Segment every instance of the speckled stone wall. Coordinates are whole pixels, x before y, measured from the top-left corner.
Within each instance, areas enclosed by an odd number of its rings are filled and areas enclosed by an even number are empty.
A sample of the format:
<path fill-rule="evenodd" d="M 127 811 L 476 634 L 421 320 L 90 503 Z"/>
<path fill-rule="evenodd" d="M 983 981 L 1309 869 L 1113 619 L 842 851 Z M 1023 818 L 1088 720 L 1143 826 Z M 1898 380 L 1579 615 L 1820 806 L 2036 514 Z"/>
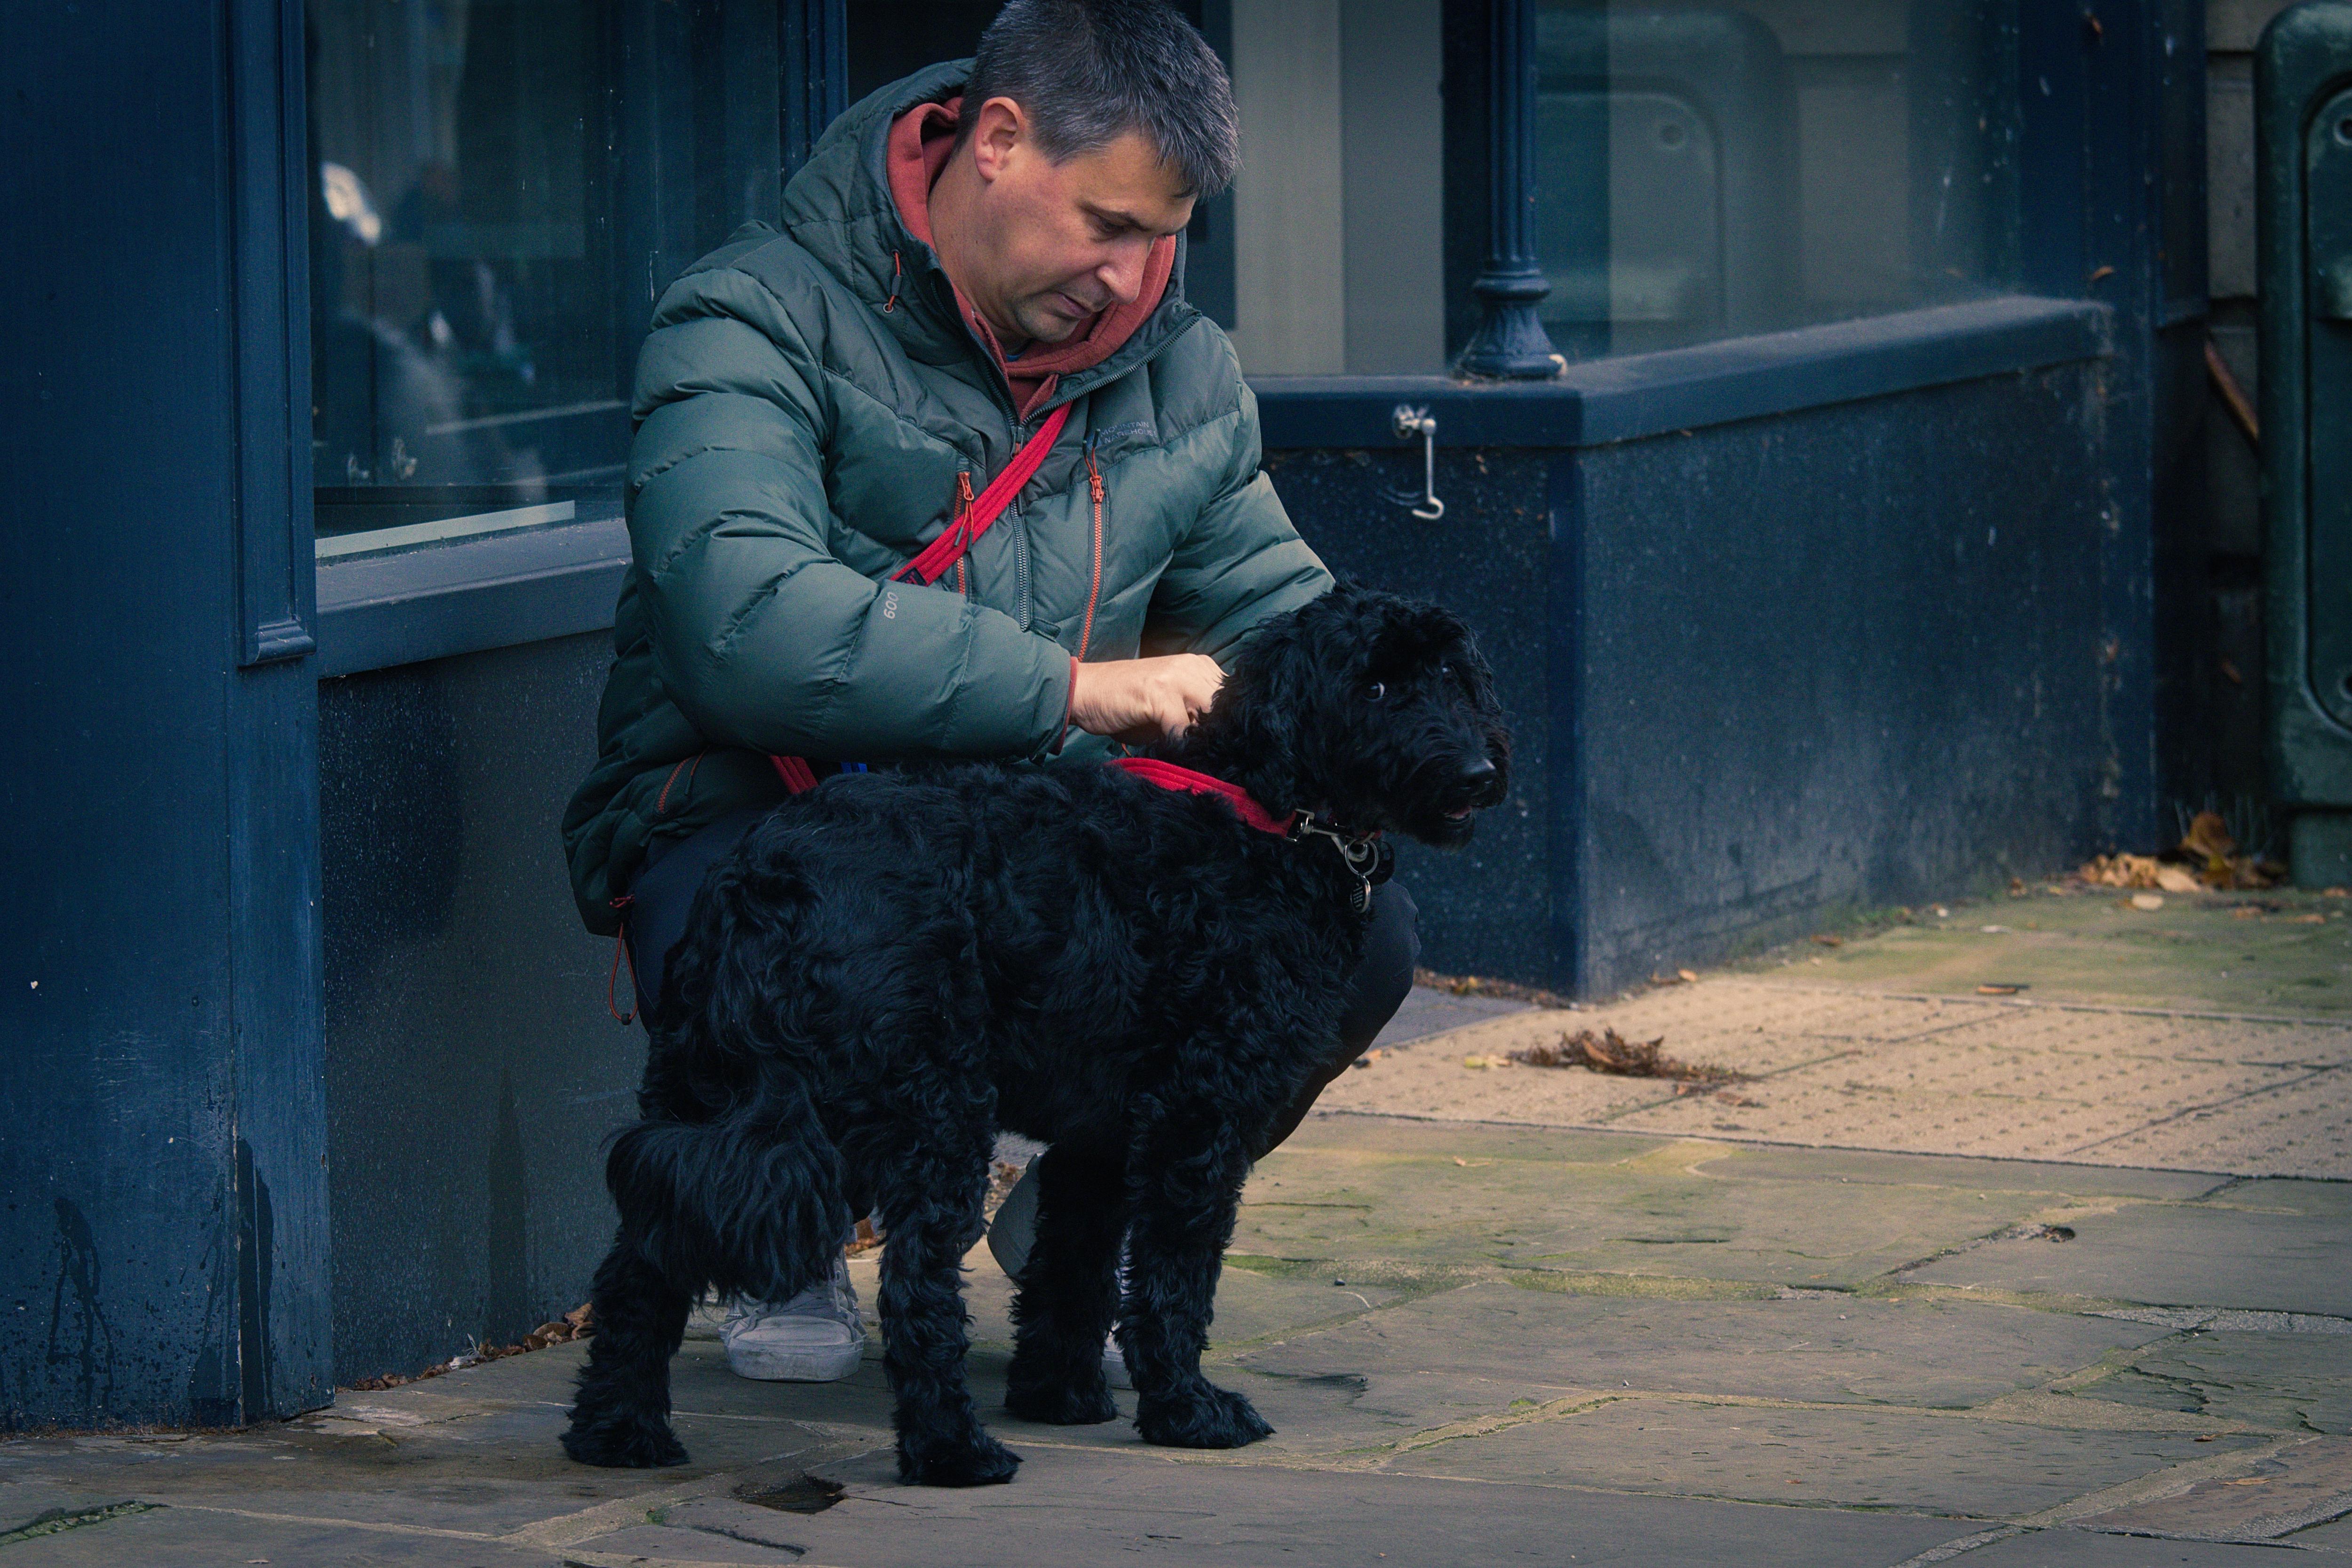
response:
<path fill-rule="evenodd" d="M 1302 533 L 1334 570 L 1389 590 L 1437 600 L 1468 623 L 1496 672 L 1499 695 L 1512 716 L 1515 738 L 1511 795 L 1506 805 L 1482 816 L 1473 844 L 1453 854 L 1402 843 L 1398 868 L 1420 909 L 1423 964 L 1442 972 L 1538 979 L 1555 969 L 1549 650 L 1555 623 L 1549 527 L 1551 455 L 1534 450 L 1440 450 L 1435 489 L 1446 510 L 1437 522 L 1422 522 L 1397 498 L 1420 495 L 1419 453 L 1317 450 L 1270 452 L 1266 469 Z"/>
<path fill-rule="evenodd" d="M 2120 741 L 2104 707 L 2099 589 L 2102 479 L 2093 367 L 2077 365 L 1593 449 L 1577 456 L 1572 499 L 1580 607 L 1577 784 L 1561 804 L 1579 849 L 1561 879 L 1580 888 L 1564 982 L 1600 992 L 1806 931 L 1839 908 L 1911 904 L 2063 865 L 2093 845 L 2117 744 L 2146 744 L 2146 716 Z"/>
<path fill-rule="evenodd" d="M 590 762 L 610 637 L 593 634 L 325 681 L 320 687 L 330 1175 L 337 1381 L 415 1370 L 465 1350 L 470 1339 L 503 1344 L 584 1300 L 588 1278 L 611 1235 L 599 1141 L 627 1116 L 645 1052 L 642 1030 L 617 1025 L 605 1010 L 612 943 L 582 931 L 567 886 L 557 829 L 562 807 Z"/>
<path fill-rule="evenodd" d="M 1574 451 L 1442 450 L 1436 486 L 1447 515 L 1423 524 L 1393 500 L 1419 477 L 1406 452 L 1276 452 L 1267 464 L 1301 531 L 1336 568 L 1449 604 L 1476 628 L 1518 722 L 1514 796 L 1459 857 L 1406 847 L 1399 864 L 1422 907 L 1427 964 L 1597 994 L 1802 932 L 1838 909 L 1916 903 L 2064 862 L 2095 846 L 2119 745 L 2147 745 L 2146 721 L 2111 721 L 2102 690 L 2100 393 L 2095 366 L 2077 364 Z"/>

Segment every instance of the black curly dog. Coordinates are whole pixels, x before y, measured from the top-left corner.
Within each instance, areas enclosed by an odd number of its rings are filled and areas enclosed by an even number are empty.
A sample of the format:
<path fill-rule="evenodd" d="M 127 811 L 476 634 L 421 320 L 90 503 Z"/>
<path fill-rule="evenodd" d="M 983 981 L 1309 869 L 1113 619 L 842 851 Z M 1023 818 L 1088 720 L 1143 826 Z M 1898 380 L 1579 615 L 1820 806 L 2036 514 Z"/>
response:
<path fill-rule="evenodd" d="M 780 1301 L 825 1275 L 857 1199 L 870 1194 L 887 1240 L 878 1300 L 903 1479 L 940 1486 L 1008 1481 L 1020 1460 L 984 1430 L 967 1388 L 960 1260 L 980 1235 L 992 1142 L 1000 1127 L 1045 1142 L 1036 1243 L 1019 1281 L 1006 1409 L 1031 1421 L 1078 1425 L 1115 1419 L 1099 1352 L 1115 1317 L 1146 1441 L 1189 1447 L 1238 1447 L 1272 1431 L 1243 1396 L 1207 1383 L 1198 1367 L 1240 1192 L 1273 1127 L 1333 1052 L 1350 974 L 1363 952 L 1362 878 L 1340 841 L 1388 831 L 1448 847 L 1469 840 L 1475 811 L 1505 798 L 1509 742 L 1486 668 L 1462 623 L 1437 607 L 1345 585 L 1255 632 L 1209 712 L 1160 758 L 1240 786 L 1277 817 L 1298 810 L 1340 837 L 1261 831 L 1219 796 L 1168 790 L 1111 767 L 1012 770 L 986 764 L 842 775 L 774 810 L 708 879 L 671 955 L 636 1121 L 613 1142 L 606 1174 L 622 1222 L 593 1287 L 594 1333 L 563 1446 L 575 1459 L 604 1466 L 678 1465 L 687 1455 L 669 1427 L 668 1363 L 704 1289 Z M 1125 1237 L 1126 1300 L 1115 1284 Z"/>

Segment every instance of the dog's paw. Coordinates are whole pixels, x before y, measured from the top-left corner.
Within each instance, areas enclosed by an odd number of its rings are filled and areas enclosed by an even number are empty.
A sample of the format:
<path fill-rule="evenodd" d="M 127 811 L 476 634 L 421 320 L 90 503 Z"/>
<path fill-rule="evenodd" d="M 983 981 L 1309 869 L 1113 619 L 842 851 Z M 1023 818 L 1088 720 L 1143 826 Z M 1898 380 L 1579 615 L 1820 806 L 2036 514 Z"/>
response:
<path fill-rule="evenodd" d="M 1011 1414 L 1024 1420 L 1056 1426 L 1093 1425 L 1115 1420 L 1118 1413 L 1099 1366 L 1087 1369 L 1090 1374 L 1070 1379 L 1041 1379 L 1034 1382 L 1015 1376 L 1008 1384 L 1004 1408 Z"/>
<path fill-rule="evenodd" d="M 902 1435 L 898 1444 L 898 1466 L 901 1480 L 911 1484 L 940 1487 L 965 1487 L 1009 1483 L 1022 1461 L 1019 1457 L 982 1431 L 975 1431 L 961 1439 L 933 1438 L 917 1441 Z"/>
<path fill-rule="evenodd" d="M 667 1423 L 657 1418 L 616 1416 L 587 1420 L 577 1416 L 561 1439 L 566 1453 L 576 1462 L 606 1468 L 649 1468 L 687 1465 L 688 1455 Z"/>
<path fill-rule="evenodd" d="M 1202 1448 L 1240 1447 L 1271 1436 L 1275 1429 L 1261 1417 L 1244 1396 L 1198 1380 L 1178 1395 L 1141 1399 L 1137 1418 L 1138 1432 L 1148 1442 L 1161 1446 Z"/>

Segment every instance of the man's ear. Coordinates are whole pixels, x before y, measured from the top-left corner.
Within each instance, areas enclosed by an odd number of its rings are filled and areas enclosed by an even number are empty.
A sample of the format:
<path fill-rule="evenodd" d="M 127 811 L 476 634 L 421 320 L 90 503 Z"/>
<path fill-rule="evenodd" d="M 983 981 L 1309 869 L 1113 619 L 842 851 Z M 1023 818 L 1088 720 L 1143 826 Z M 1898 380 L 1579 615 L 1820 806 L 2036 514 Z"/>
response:
<path fill-rule="evenodd" d="M 1031 139 L 1024 111 L 1014 99 L 997 95 L 982 104 L 970 142 L 977 171 L 983 182 L 993 183 L 1005 170 L 1014 151 Z"/>

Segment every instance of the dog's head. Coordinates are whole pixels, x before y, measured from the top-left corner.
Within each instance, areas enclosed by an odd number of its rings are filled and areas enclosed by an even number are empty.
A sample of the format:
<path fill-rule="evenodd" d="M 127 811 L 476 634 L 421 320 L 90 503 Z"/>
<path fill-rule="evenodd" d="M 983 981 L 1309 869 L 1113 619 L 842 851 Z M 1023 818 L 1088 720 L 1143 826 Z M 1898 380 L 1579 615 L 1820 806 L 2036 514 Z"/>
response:
<path fill-rule="evenodd" d="M 1252 634 L 1210 711 L 1174 750 L 1178 759 L 1240 784 L 1275 812 L 1309 809 L 1358 831 L 1391 831 L 1444 847 L 1468 842 L 1477 810 L 1499 804 L 1507 795 L 1510 738 L 1486 664 L 1464 624 L 1435 605 L 1344 583 L 1319 599 L 1268 621 Z"/>

